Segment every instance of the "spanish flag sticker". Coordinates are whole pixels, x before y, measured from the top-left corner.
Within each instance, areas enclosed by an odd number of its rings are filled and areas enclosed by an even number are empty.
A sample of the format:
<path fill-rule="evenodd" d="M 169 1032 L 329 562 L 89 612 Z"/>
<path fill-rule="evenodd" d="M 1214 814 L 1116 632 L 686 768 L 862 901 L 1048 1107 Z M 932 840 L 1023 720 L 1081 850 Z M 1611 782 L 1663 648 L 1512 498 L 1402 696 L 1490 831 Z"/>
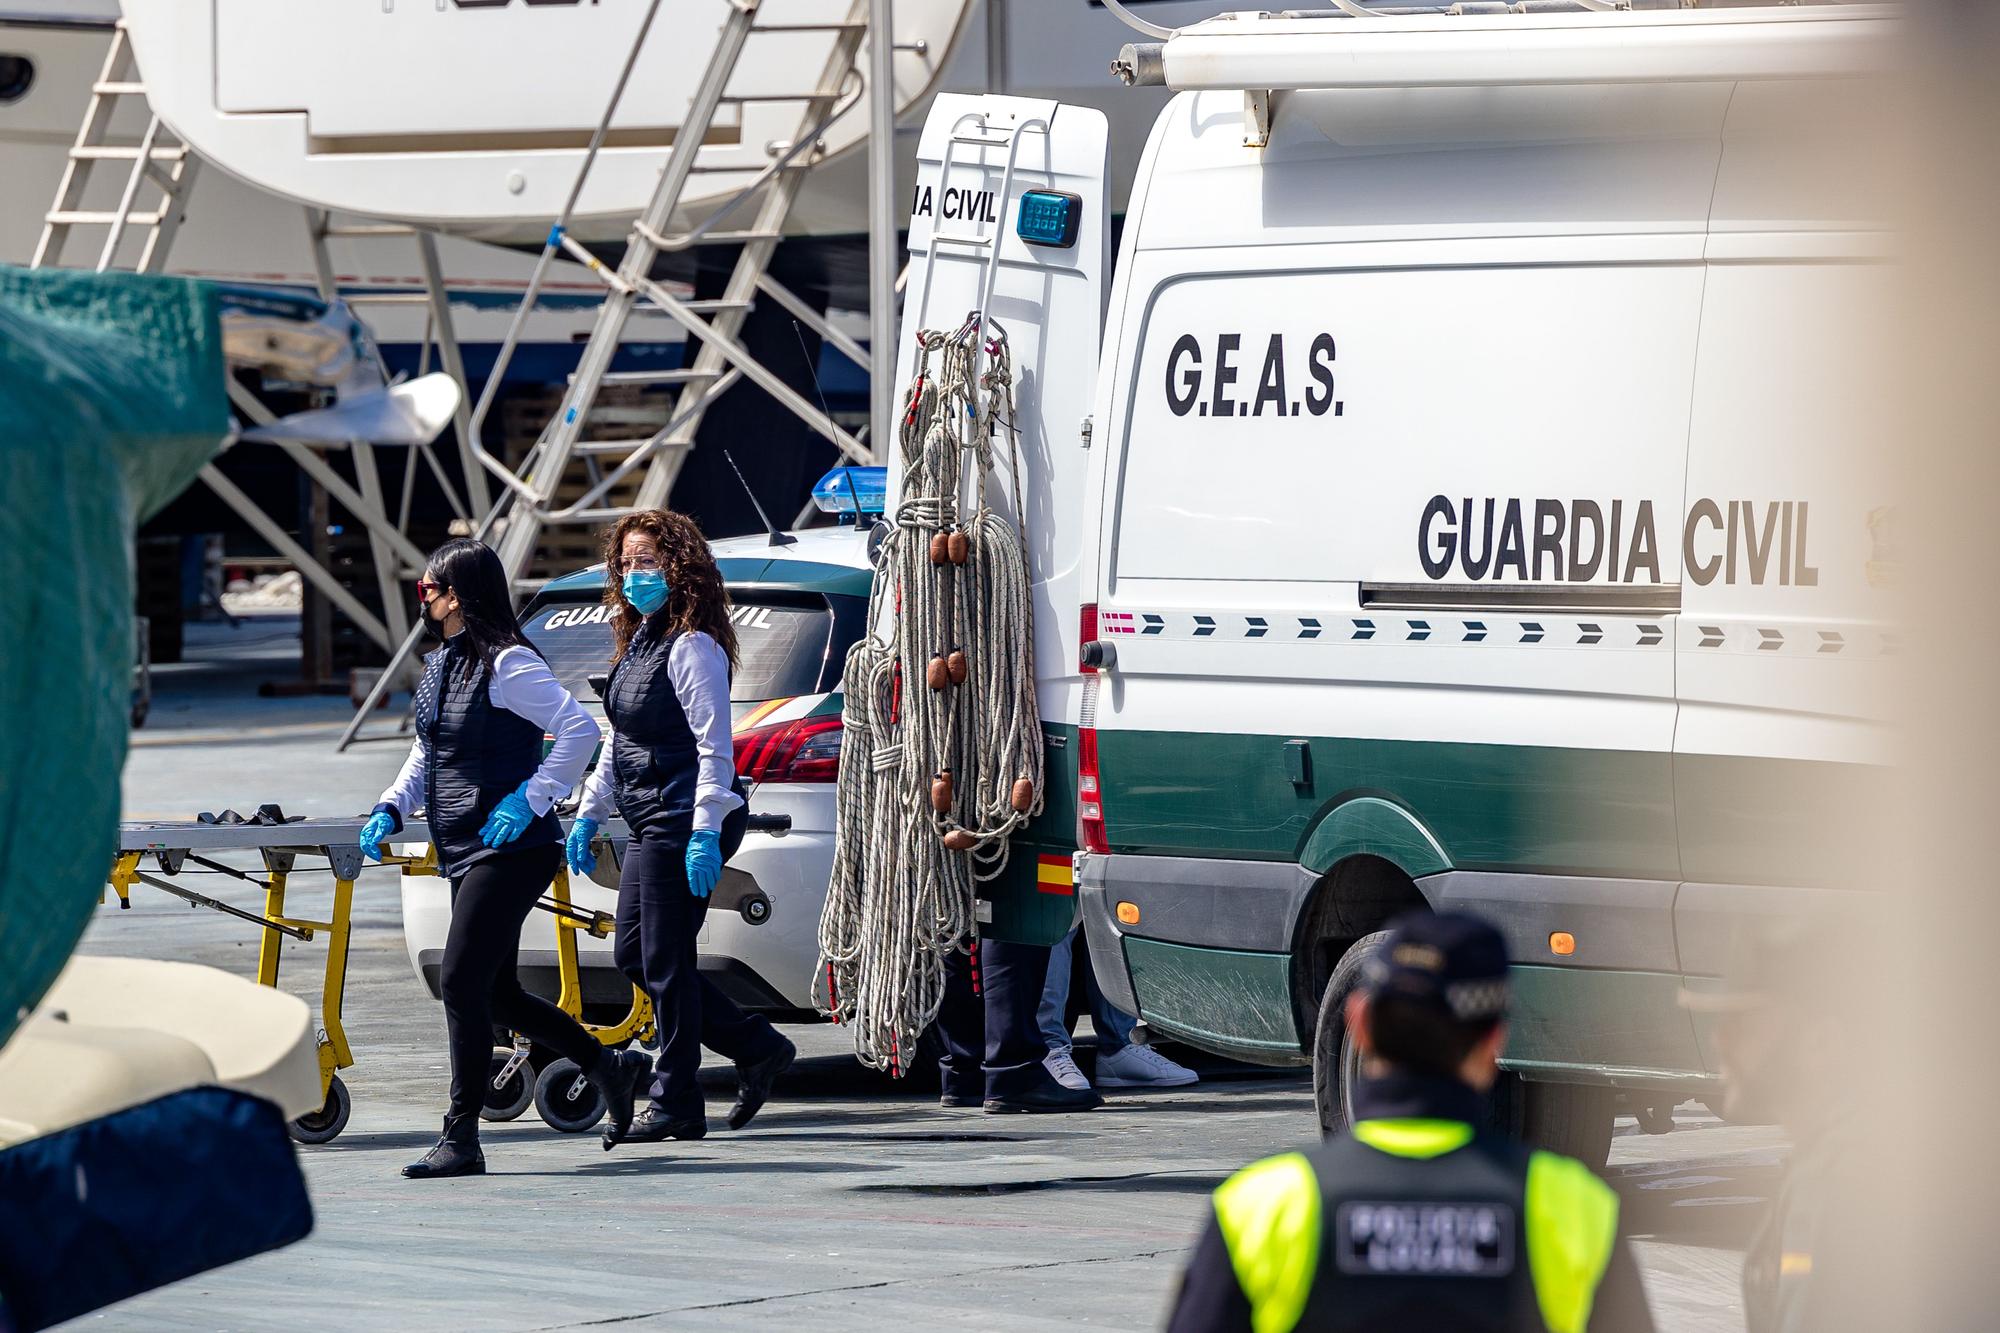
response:
<path fill-rule="evenodd" d="M 1042 893 L 1065 896 L 1074 896 L 1074 876 L 1069 855 L 1038 855 L 1036 868 L 1037 890 Z"/>

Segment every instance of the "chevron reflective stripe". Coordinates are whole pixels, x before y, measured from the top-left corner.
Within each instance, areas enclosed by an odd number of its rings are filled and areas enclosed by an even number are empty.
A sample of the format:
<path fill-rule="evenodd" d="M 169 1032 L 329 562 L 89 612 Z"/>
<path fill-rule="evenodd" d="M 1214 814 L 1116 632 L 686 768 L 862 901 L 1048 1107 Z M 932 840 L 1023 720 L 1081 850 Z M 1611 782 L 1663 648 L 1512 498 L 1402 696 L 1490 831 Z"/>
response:
<path fill-rule="evenodd" d="M 793 697 L 780 697 L 754 705 L 732 723 L 732 732 L 742 732 L 755 728 L 788 704 L 795 702 Z"/>
<path fill-rule="evenodd" d="M 1311 616 L 1271 611 L 1189 611 L 1167 612 L 1101 610 L 1100 633 L 1105 636 L 1146 637 L 1169 641 L 1298 643 L 1421 647 L 1478 646 L 1484 651 L 1514 647 L 1632 651 L 1694 649 L 1782 656 L 1850 659 L 1894 656 L 1900 642 L 1896 632 L 1851 624 L 1835 628 L 1812 624 L 1713 623 L 1686 616 L 1675 619 L 1584 619 L 1540 613 L 1535 620 L 1487 612 L 1477 618 L 1383 613 Z"/>

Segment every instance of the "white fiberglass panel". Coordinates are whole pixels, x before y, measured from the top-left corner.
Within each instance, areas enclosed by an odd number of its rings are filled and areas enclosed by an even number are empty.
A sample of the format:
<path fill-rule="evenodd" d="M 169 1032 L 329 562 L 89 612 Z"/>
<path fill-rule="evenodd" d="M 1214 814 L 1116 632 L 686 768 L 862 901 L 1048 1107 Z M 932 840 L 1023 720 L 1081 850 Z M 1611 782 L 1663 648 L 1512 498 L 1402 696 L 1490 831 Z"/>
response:
<path fill-rule="evenodd" d="M 1229 270 L 1219 255 L 1217 269 L 1167 283 L 1154 294 L 1129 382 L 1110 567 L 1113 591 L 1125 579 L 1670 588 L 1679 582 L 1679 520 L 1702 269 L 1677 263 Z"/>

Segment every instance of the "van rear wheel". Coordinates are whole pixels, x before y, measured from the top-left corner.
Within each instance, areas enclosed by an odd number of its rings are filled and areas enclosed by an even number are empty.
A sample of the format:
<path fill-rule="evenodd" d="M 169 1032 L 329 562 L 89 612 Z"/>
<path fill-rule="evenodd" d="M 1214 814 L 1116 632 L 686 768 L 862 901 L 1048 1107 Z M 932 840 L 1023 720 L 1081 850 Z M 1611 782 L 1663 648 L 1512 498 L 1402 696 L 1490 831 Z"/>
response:
<path fill-rule="evenodd" d="M 1355 942 L 1340 958 L 1323 993 L 1315 1029 L 1312 1061 L 1315 1102 L 1323 1137 L 1344 1133 L 1352 1120 L 1354 1086 L 1359 1077 L 1360 1049 L 1347 1028 L 1345 1012 L 1348 997 L 1358 988 L 1365 961 L 1381 947 L 1389 932 L 1379 931 Z"/>
<path fill-rule="evenodd" d="M 1514 1073 L 1502 1073 L 1489 1099 L 1493 1126 L 1534 1146 L 1576 1158 L 1596 1170 L 1607 1162 L 1615 1110 L 1615 1092 L 1608 1088 L 1523 1080 Z M 1357 989 L 1366 960 L 1381 947 L 1389 932 L 1382 931 L 1360 939 L 1340 957 L 1322 997 L 1315 1033 L 1312 1060 L 1315 1101 L 1323 1137 L 1345 1132 L 1352 1120 L 1354 1086 L 1359 1077 L 1360 1049 L 1347 1028 L 1345 1012 L 1348 997 Z"/>

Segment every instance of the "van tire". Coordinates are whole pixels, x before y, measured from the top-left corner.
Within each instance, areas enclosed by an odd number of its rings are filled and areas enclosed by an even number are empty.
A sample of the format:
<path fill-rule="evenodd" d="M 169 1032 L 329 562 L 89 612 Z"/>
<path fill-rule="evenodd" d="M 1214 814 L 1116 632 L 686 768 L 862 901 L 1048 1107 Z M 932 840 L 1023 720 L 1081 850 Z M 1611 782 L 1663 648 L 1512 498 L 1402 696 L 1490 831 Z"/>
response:
<path fill-rule="evenodd" d="M 1359 1052 L 1346 1031 L 1345 1010 L 1347 999 L 1359 987 L 1362 970 L 1368 958 L 1381 948 L 1389 932 L 1381 930 L 1356 941 L 1339 959 L 1322 995 L 1314 1032 L 1312 1059 L 1314 1098 L 1323 1138 L 1346 1132 L 1351 1119 L 1354 1072 L 1358 1066 Z"/>
<path fill-rule="evenodd" d="M 1607 1162 L 1615 1112 L 1615 1092 L 1610 1088 L 1522 1080 L 1517 1074 L 1503 1072 L 1489 1099 L 1493 1126 L 1533 1146 L 1570 1156 L 1597 1170 Z M 1358 1051 L 1347 1035 L 1345 1004 L 1358 985 L 1367 958 L 1380 949 L 1389 932 L 1380 931 L 1356 941 L 1338 961 L 1321 999 L 1314 1036 L 1312 1062 L 1315 1104 L 1323 1137 L 1345 1133 L 1352 1117 L 1352 1077 L 1358 1066 Z"/>
<path fill-rule="evenodd" d="M 1503 1073 L 1490 1098 L 1495 1126 L 1535 1147 L 1575 1158 L 1595 1170 L 1602 1170 L 1607 1162 L 1615 1117 L 1616 1093 L 1612 1088 L 1525 1080 L 1512 1073 Z"/>

